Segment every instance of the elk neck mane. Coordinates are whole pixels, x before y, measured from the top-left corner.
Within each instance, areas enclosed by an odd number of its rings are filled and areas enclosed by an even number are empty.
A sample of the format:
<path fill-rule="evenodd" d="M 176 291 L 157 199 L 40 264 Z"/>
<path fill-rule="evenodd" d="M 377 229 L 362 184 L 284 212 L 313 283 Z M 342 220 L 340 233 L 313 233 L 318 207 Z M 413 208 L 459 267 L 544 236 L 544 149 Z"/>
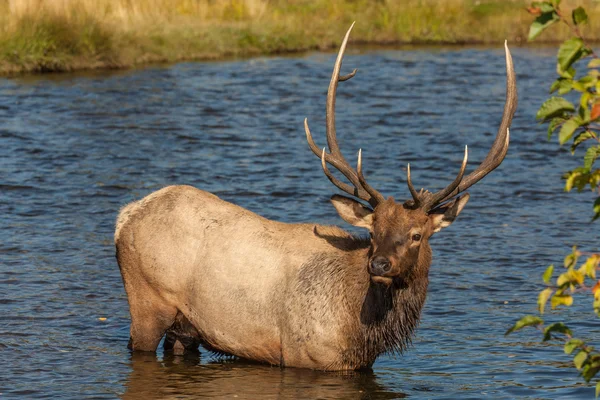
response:
<path fill-rule="evenodd" d="M 428 244 L 421 247 L 418 261 L 408 282 L 396 281 L 389 287 L 372 282 L 366 266 L 370 244 L 368 239 L 349 235 L 344 238 L 337 235 L 328 236 L 323 234 L 332 245 L 347 252 L 326 252 L 317 254 L 300 267 L 297 281 L 293 289 L 306 310 L 321 310 L 326 308 L 339 317 L 344 330 L 350 342 L 348 348 L 340 358 L 339 364 L 361 367 L 370 366 L 381 353 L 401 354 L 411 343 L 412 336 L 419 322 L 422 308 L 425 302 L 428 283 L 428 272 L 431 259 L 431 250 Z M 315 234 L 319 235 L 323 230 L 315 228 Z M 330 365 L 326 369 L 339 369 L 334 365 Z"/>

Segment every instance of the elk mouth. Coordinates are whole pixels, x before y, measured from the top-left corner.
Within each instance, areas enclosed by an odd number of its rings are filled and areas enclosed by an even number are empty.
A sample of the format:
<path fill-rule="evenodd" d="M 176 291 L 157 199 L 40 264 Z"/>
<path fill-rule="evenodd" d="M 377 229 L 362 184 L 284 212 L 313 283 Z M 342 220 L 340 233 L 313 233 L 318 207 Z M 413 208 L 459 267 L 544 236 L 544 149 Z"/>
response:
<path fill-rule="evenodd" d="M 392 287 L 395 289 L 406 289 L 409 287 L 409 283 L 406 277 L 398 276 L 389 276 L 371 275 L 371 281 L 376 284 L 383 285 L 388 288 Z"/>
<path fill-rule="evenodd" d="M 393 278 L 391 277 L 382 276 L 378 275 L 371 275 L 371 279 L 374 283 L 383 284 L 389 287 L 393 282 Z"/>

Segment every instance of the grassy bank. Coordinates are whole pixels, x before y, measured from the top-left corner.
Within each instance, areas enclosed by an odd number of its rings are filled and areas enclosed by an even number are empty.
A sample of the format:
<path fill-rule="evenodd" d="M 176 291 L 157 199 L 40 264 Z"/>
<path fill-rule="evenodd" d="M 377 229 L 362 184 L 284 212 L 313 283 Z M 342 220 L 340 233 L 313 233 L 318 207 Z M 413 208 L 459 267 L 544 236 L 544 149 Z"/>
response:
<path fill-rule="evenodd" d="M 315 49 L 326 49 L 336 46 L 352 21 L 357 20 L 353 40 L 370 43 L 501 43 L 505 38 L 513 43 L 525 40 L 532 17 L 523 10 L 528 2 L 521 0 L 344 0 L 50 0 L 0 0 L 0 74 L 103 68 L 120 68 L 150 62 L 217 58 L 240 55 L 268 54 Z M 578 4 L 585 4 L 592 22 L 600 20 L 600 4 L 591 0 L 563 1 L 567 9 Z M 566 38 L 566 31 L 558 29 L 548 33 L 541 39 L 550 41 Z M 592 39 L 600 39 L 600 24 L 587 27 L 586 35 Z"/>

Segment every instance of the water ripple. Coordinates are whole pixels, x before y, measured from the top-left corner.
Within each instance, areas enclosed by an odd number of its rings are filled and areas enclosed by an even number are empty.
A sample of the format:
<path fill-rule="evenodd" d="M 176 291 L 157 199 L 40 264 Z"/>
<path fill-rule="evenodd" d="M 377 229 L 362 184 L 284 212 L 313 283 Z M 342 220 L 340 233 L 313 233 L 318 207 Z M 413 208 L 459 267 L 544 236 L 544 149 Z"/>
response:
<path fill-rule="evenodd" d="M 273 219 L 290 222 L 318 221 L 327 224 L 342 224 L 327 200 L 335 192 L 306 144 L 301 121 L 308 116 L 317 144 L 324 145 L 325 95 L 334 54 L 315 53 L 293 58 L 261 58 L 232 62 L 188 63 L 112 73 L 95 72 L 0 81 L 0 242 L 1 266 L 0 391 L 4 396 L 72 398 L 238 397 L 243 398 L 399 398 L 408 395 L 420 398 L 562 398 L 592 396 L 557 346 L 539 346 L 533 333 L 506 338 L 502 335 L 518 316 L 534 312 L 538 277 L 546 265 L 560 261 L 573 242 L 592 250 L 599 238 L 581 225 L 580 215 L 589 215 L 589 196 L 562 193 L 561 172 L 574 166 L 577 160 L 545 139 L 545 130 L 532 119 L 547 94 L 547 84 L 555 77 L 553 53 L 517 48 L 514 53 L 521 101 L 511 129 L 512 146 L 503 165 L 471 190 L 472 200 L 457 222 L 431 240 L 434 253 L 429 296 L 413 346 L 401 357 L 380 357 L 372 372 L 341 375 L 214 360 L 208 355 L 193 359 L 130 355 L 127 349 L 129 313 L 112 243 L 114 221 L 121 206 L 169 184 L 191 184 Z M 406 163 L 411 162 L 414 183 L 436 190 L 448 184 L 461 161 L 463 145 L 469 144 L 471 170 L 485 157 L 500 121 L 504 98 L 503 50 L 430 48 L 405 51 L 381 50 L 349 54 L 343 67 L 360 69 L 355 78 L 339 86 L 337 132 L 345 154 L 352 159 L 362 147 L 368 179 L 385 194 L 406 199 Z M 590 336 L 599 329 L 576 313 L 584 309 L 578 306 L 563 315 L 580 322 Z"/>

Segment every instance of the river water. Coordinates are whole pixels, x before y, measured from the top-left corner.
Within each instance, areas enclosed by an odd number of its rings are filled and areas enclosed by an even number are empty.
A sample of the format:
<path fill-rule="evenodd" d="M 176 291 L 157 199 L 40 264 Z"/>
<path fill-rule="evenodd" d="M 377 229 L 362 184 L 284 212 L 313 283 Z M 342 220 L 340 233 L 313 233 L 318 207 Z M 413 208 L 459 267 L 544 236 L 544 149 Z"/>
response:
<path fill-rule="evenodd" d="M 205 351 L 199 358 L 130 354 L 126 347 L 129 336 L 129 308 L 114 255 L 113 236 L 115 218 L 121 206 L 169 184 L 191 184 L 270 218 L 288 222 L 315 222 L 344 225 L 327 199 L 337 191 L 321 172 L 319 160 L 309 151 L 302 128 L 303 117 L 308 117 L 317 143 L 323 147 L 325 99 L 334 53 L 313 53 L 297 56 L 155 66 L 130 71 L 56 75 L 0 80 L 0 397 L 81 399 L 86 398 L 353 398 L 357 399 L 422 398 L 560 398 L 593 396 L 593 389 L 584 385 L 559 345 L 539 344 L 540 335 L 532 330 L 508 337 L 502 335 L 522 314 L 533 314 L 543 271 L 549 263 L 559 263 L 575 242 L 588 250 L 598 250 L 598 227 L 589 224 L 592 195 L 562 192 L 561 172 L 576 165 L 578 159 L 546 139 L 545 128 L 533 120 L 554 75 L 554 49 L 514 49 L 513 54 L 518 77 L 519 107 L 511 129 L 511 148 L 502 166 L 470 190 L 471 200 L 457 221 L 431 239 L 434 255 L 428 299 L 412 347 L 402 356 L 381 356 L 371 372 L 335 374 L 214 359 Z M 405 166 L 410 161 L 415 185 L 437 190 L 451 181 L 459 167 L 464 145 L 469 144 L 471 171 L 488 151 L 500 120 L 504 101 L 505 77 L 503 49 L 499 48 L 442 48 L 361 50 L 348 53 L 342 74 L 359 67 L 357 77 L 341 84 L 338 93 L 338 137 L 348 159 L 361 147 L 368 181 L 386 195 L 406 199 Z M 550 320 L 572 319 L 577 336 L 593 338 L 600 330 L 584 298 L 573 309 L 547 315 Z"/>

